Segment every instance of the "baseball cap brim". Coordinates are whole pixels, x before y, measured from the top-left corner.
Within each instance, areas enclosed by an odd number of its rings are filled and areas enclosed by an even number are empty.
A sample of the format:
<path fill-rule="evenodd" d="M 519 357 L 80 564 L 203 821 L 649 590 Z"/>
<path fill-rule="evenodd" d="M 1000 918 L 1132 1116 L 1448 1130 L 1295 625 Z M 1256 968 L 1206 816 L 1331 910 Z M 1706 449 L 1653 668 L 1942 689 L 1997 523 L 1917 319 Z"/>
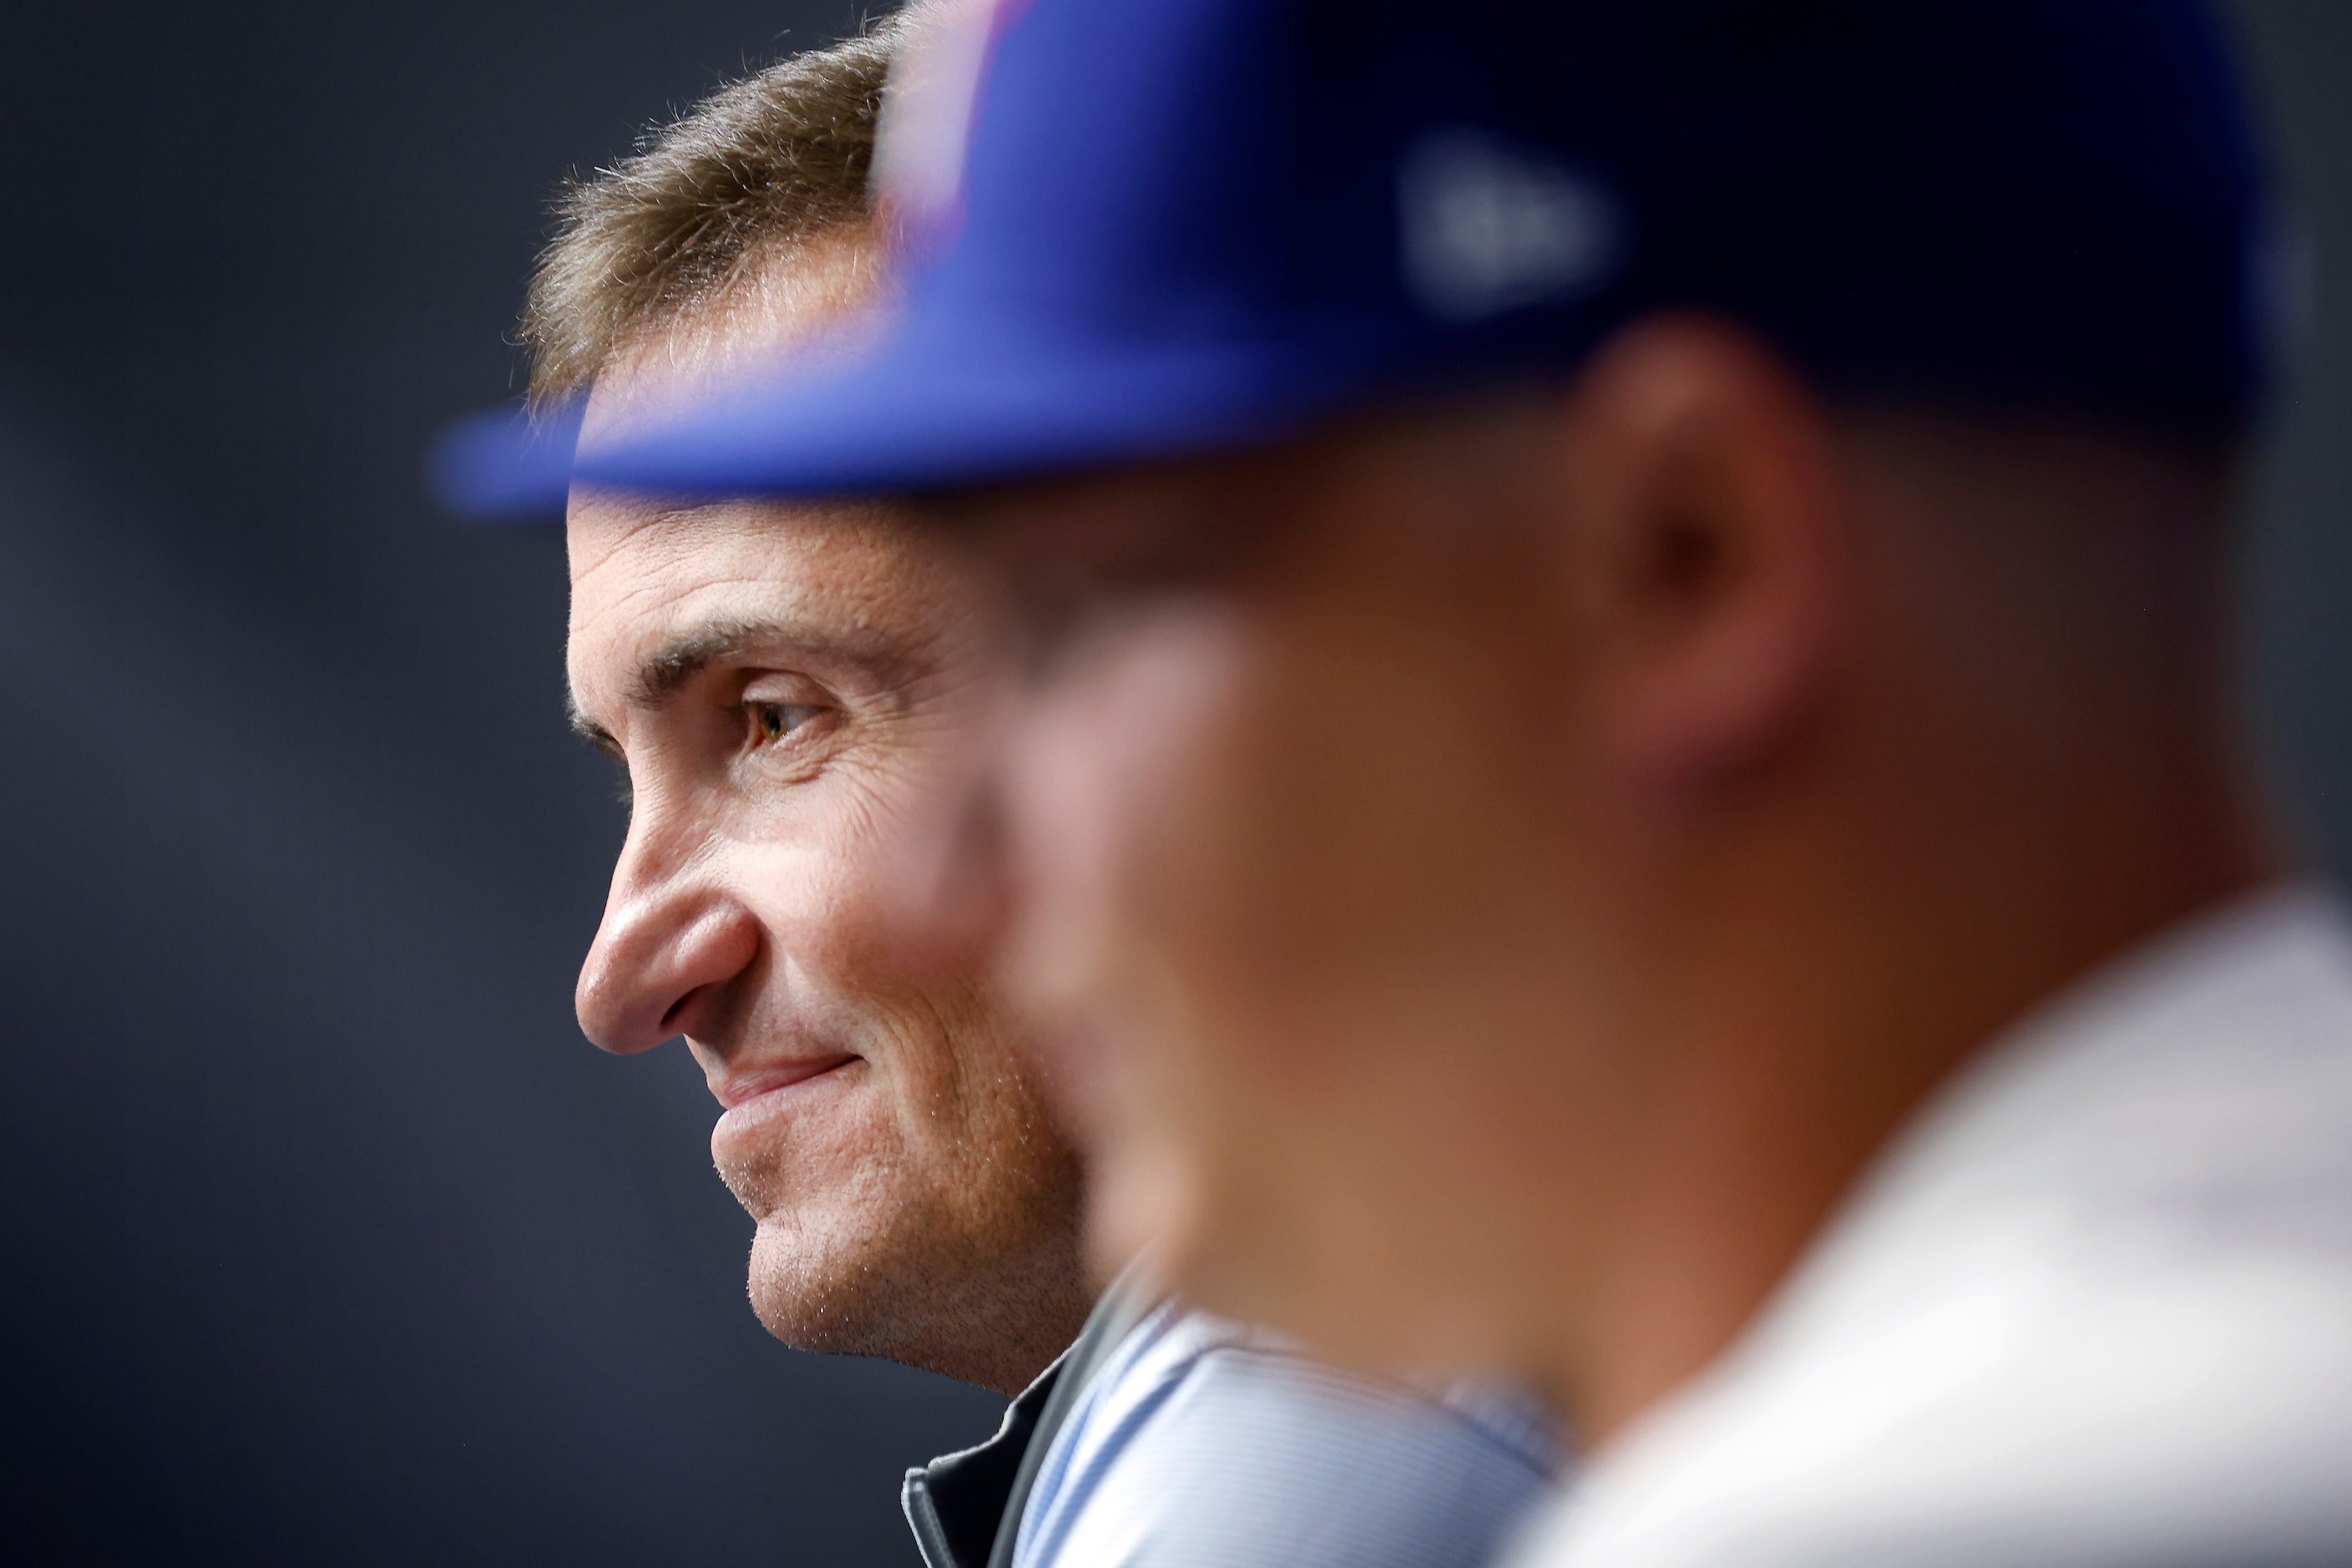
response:
<path fill-rule="evenodd" d="M 1312 342 L 1219 336 L 1021 332 L 1000 324 L 992 332 L 906 332 L 849 366 L 786 376 L 634 422 L 623 432 L 603 434 L 578 453 L 571 474 L 580 483 L 676 494 L 852 495 L 929 490 L 1262 444 L 1293 435 L 1361 384 L 1384 355 L 1374 331 L 1319 332 Z"/>
<path fill-rule="evenodd" d="M 562 514 L 570 488 L 584 400 L 573 399 L 552 407 L 529 408 L 519 405 L 483 412 L 455 422 L 438 433 L 427 453 L 425 467 L 425 489 L 445 510 L 467 520 L 483 523 L 527 522 Z"/>

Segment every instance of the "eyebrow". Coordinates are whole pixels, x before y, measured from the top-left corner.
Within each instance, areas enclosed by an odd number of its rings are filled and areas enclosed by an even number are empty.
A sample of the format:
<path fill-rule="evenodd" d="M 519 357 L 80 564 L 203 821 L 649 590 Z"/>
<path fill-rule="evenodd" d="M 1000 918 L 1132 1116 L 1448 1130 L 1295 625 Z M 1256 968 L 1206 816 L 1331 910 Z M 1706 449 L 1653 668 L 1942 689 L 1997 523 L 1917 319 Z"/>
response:
<path fill-rule="evenodd" d="M 802 650 L 824 661 L 852 664 L 893 689 L 903 684 L 911 672 L 908 653 L 886 637 L 866 627 L 846 637 L 835 627 L 821 628 L 784 619 L 717 619 L 679 632 L 641 661 L 629 684 L 625 699 L 632 708 L 658 709 L 711 664 L 761 647 L 785 647 Z M 624 753 L 614 733 L 582 710 L 576 691 L 566 689 L 568 721 L 574 733 L 616 760 Z"/>

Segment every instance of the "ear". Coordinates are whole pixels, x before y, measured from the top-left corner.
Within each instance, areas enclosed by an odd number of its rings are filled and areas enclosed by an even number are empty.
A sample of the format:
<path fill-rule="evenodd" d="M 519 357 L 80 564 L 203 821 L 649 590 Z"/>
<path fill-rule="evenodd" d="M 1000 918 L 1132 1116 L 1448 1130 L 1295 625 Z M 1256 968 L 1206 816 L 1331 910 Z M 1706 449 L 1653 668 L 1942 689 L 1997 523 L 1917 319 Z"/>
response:
<path fill-rule="evenodd" d="M 1563 406 L 1560 483 L 1578 595 L 1598 681 L 1597 739 L 1630 773 L 1669 786 L 1694 784 L 1751 767 L 1801 726 L 1823 686 L 1839 615 L 1847 532 L 1831 430 L 1819 400 L 1769 348 L 1741 330 L 1699 316 L 1666 316 L 1634 324 L 1602 347 Z"/>

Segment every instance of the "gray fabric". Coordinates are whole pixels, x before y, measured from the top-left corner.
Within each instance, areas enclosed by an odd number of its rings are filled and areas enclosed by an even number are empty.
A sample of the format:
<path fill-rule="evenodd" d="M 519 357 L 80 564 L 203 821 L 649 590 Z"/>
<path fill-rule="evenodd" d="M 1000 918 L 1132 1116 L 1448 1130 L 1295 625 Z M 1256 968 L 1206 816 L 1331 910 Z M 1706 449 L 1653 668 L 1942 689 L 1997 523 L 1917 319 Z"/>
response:
<path fill-rule="evenodd" d="M 1130 1265 L 1104 1294 L 1061 1363 L 1062 1370 L 1045 1403 L 1024 1451 L 1002 1515 L 986 1568 L 1012 1568 L 1023 1512 L 1039 1470 L 1057 1435 L 1086 1387 L 1135 1326 L 1159 1303 L 1158 1294 L 1149 1291 L 1139 1279 L 1141 1265 Z"/>
<path fill-rule="evenodd" d="M 902 1489 L 902 1507 L 928 1568 L 1010 1568 L 1024 1509 L 1044 1458 L 1085 1387 L 1158 1300 L 1136 1282 L 1137 1270 L 1129 1268 L 1104 1292 L 1072 1346 L 1011 1404 L 995 1436 L 971 1448 L 951 1453 L 907 1472 Z"/>
<path fill-rule="evenodd" d="M 1319 1364 L 1277 1336 L 1167 1302 L 1147 1314 L 1094 1373 L 1050 1445 L 1023 1508 L 1014 1568 L 1486 1568 L 1528 1509 L 1552 1494 L 1560 1457 L 1549 1425 L 1528 1401 L 1505 1390 L 1459 1388 L 1433 1396 Z"/>

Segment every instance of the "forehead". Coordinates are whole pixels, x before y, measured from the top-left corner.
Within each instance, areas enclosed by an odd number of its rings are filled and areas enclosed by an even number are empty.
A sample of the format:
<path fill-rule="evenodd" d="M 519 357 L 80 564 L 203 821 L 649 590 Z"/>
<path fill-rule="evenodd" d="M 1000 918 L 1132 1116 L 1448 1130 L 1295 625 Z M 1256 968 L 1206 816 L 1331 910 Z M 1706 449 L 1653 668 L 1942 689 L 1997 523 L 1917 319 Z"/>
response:
<path fill-rule="evenodd" d="M 626 659 L 698 624 L 775 620 L 844 640 L 880 640 L 902 647 L 940 640 L 972 624 L 981 610 L 980 584 L 946 540 L 881 504 L 810 506 L 747 500 L 683 506 L 635 496 L 576 496 L 566 522 L 572 589 L 571 628 L 573 661 L 604 657 Z"/>

